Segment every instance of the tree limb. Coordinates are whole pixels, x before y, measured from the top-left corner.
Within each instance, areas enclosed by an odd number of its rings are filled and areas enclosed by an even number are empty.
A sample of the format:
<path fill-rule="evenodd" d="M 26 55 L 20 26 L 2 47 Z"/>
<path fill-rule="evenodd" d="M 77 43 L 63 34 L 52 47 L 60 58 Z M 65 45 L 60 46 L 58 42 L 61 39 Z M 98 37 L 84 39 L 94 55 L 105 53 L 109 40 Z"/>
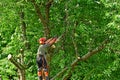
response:
<path fill-rule="evenodd" d="M 103 41 L 103 42 L 100 46 L 96 48 L 91 51 L 90 51 L 86 54 L 80 58 L 81 57 L 79 57 L 72 62 L 70 67 L 73 67 L 71 68 L 73 72 L 74 68 L 77 64 L 77 62 L 86 60 L 92 56 L 93 55 L 99 52 L 103 49 L 104 49 L 106 45 L 108 42 L 108 40 L 107 40 Z M 56 75 L 54 78 L 51 79 L 54 80 L 54 79 L 62 74 L 67 70 L 68 70 L 68 67 L 66 67 L 66 68 L 62 70 L 62 71 L 57 74 Z M 71 74 L 71 72 L 69 72 L 69 74 L 63 78 L 63 80 L 67 80 L 67 79 Z"/>
<path fill-rule="evenodd" d="M 104 49 L 105 46 L 108 42 L 108 40 L 107 40 L 103 41 L 103 42 L 100 46 L 95 49 L 93 49 L 93 50 L 88 52 L 88 53 L 83 56 L 81 57 L 83 58 L 77 58 L 76 61 L 75 59 L 71 65 L 72 69 L 73 72 L 74 68 L 76 65 L 78 61 L 82 61 L 86 60 L 91 57 L 91 56 L 95 54 L 103 49 Z M 65 76 L 63 80 L 68 80 L 66 79 L 70 77 L 69 76 L 73 73 L 69 72 L 67 76 Z"/>
<path fill-rule="evenodd" d="M 46 24 L 45 19 L 43 17 L 41 11 L 40 13 L 39 7 L 36 3 L 35 0 L 32 0 L 32 2 L 38 15 L 41 20 L 41 21 L 45 27 Z"/>
<path fill-rule="evenodd" d="M 102 42 L 104 43 L 100 44 L 102 45 L 93 50 L 88 52 L 88 53 L 83 56 L 82 56 L 81 60 L 85 60 L 89 58 L 90 57 L 103 49 L 104 49 L 105 46 L 108 42 L 107 38 L 105 41 Z"/>
<path fill-rule="evenodd" d="M 46 19 L 46 33 L 49 34 L 50 32 L 50 30 L 48 26 L 49 24 L 49 18 L 50 14 L 49 16 L 50 10 L 50 8 L 52 4 L 53 0 L 49 0 L 46 5 L 45 9 Z"/>
<path fill-rule="evenodd" d="M 58 77 L 63 74 L 67 69 L 68 71 L 68 67 L 65 68 L 61 71 L 58 73 L 51 79 L 49 80 L 55 80 L 56 78 L 57 77 Z"/>
<path fill-rule="evenodd" d="M 77 47 L 76 43 L 74 39 L 76 37 L 70 37 L 72 38 L 72 42 L 75 50 L 76 56 L 77 58 L 79 56 Z M 73 32 L 73 34 L 74 34 L 74 33 Z"/>
<path fill-rule="evenodd" d="M 50 31 L 48 27 L 49 23 L 49 14 L 51 5 L 53 1 L 54 0 L 50 0 L 46 3 L 45 10 L 45 19 L 43 16 L 40 10 L 38 5 L 37 5 L 35 0 L 32 0 L 32 2 L 35 8 L 36 12 L 38 15 L 44 27 L 44 33 L 45 37 L 49 37 L 49 35 Z"/>
<path fill-rule="evenodd" d="M 49 0 L 46 5 L 46 19 L 47 25 L 49 22 L 49 12 L 51 5 L 53 1 L 54 0 Z"/>
<path fill-rule="evenodd" d="M 45 37 L 48 37 L 49 33 L 48 24 L 44 18 L 40 10 L 39 11 L 39 7 L 36 3 L 35 0 L 32 0 L 32 2 L 35 8 L 36 12 L 38 15 L 44 27 L 44 33 Z"/>

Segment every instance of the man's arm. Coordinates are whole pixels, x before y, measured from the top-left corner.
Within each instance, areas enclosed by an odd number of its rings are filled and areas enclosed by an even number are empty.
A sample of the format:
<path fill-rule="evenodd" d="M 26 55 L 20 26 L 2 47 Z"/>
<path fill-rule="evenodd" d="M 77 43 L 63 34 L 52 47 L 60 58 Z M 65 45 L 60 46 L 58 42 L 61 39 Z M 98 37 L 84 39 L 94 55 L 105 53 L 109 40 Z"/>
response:
<path fill-rule="evenodd" d="M 51 38 L 46 41 L 45 42 L 46 44 L 50 42 L 53 38 Z"/>
<path fill-rule="evenodd" d="M 57 38 L 51 38 L 49 39 L 48 39 L 46 44 L 49 44 L 50 46 L 56 42 Z M 49 41 L 48 42 L 48 40 L 49 40 Z"/>

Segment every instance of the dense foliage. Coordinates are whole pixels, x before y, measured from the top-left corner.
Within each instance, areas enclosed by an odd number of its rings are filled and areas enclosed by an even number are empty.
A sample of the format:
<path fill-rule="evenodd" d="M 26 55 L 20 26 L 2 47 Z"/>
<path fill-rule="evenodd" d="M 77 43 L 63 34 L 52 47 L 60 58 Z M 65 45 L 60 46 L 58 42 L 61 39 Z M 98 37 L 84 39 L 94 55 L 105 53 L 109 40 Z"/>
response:
<path fill-rule="evenodd" d="M 65 34 L 63 38 L 57 43 L 52 56 L 51 58 L 50 67 L 50 75 L 51 79 L 53 77 L 63 69 L 66 67 L 69 67 L 69 70 L 64 73 L 59 77 L 55 79 L 58 80 L 62 80 L 62 77 L 63 79 L 65 75 L 67 75 L 70 69 L 72 73 L 72 75 L 68 78 L 71 80 L 119 80 L 120 78 L 120 66 L 119 68 L 120 62 L 120 0 L 54 0 L 50 8 L 49 25 L 50 32 L 49 36 L 52 37 L 59 36 L 65 32 Z M 28 67 L 26 70 L 26 80 L 37 80 L 37 74 L 36 57 L 37 49 L 39 45 L 37 41 L 40 37 L 44 36 L 44 28 L 42 23 L 38 16 L 32 1 L 28 0 L 0 0 L 0 75 L 2 76 L 3 80 L 10 80 L 11 78 L 17 80 L 18 78 L 17 69 L 7 58 L 8 54 L 11 54 L 15 56 L 13 57 L 18 57 L 20 53 L 19 49 L 23 48 L 24 50 L 24 64 L 28 64 L 29 63 Z M 94 49 L 100 45 L 105 39 L 109 39 L 109 42 L 103 50 L 92 56 L 88 59 L 87 60 L 82 62 L 78 62 L 76 66 L 75 65 L 74 70 L 73 69 L 72 71 L 70 66 L 72 62 L 76 59 L 76 55 L 81 57 L 87 53 L 88 52 Z M 24 21 L 26 25 L 26 36 L 27 40 L 26 41 L 22 41 L 21 37 L 23 36 L 22 33 L 21 27 L 20 12 L 23 11 L 25 15 L 24 17 Z M 43 16 L 45 17 L 45 11 L 44 4 L 47 3 L 47 0 L 36 0 L 36 3 L 40 6 L 40 10 Z M 27 41 L 29 44 L 29 48 L 28 48 L 23 44 Z"/>

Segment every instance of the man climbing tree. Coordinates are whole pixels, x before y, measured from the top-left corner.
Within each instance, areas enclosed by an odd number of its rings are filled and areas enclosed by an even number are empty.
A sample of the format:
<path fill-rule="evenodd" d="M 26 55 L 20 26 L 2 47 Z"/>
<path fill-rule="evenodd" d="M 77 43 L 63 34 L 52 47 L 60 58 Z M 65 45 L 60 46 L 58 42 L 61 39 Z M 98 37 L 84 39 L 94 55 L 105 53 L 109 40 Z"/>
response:
<path fill-rule="evenodd" d="M 57 38 L 51 38 L 47 40 L 45 39 L 47 38 L 40 38 L 39 41 L 38 41 L 40 45 L 38 49 L 37 55 L 37 59 L 38 71 L 38 76 L 39 80 L 42 80 L 42 68 L 45 75 L 46 80 L 49 80 L 48 70 L 48 66 L 46 58 L 46 55 L 45 55 L 47 52 L 47 48 L 49 47 L 57 41 Z"/>

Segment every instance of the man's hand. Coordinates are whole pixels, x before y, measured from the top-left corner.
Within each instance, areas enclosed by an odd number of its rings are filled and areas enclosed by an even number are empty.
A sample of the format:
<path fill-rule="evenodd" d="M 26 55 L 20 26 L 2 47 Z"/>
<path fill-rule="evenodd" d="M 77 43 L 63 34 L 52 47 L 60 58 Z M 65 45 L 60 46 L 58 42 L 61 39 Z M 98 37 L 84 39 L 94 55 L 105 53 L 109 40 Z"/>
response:
<path fill-rule="evenodd" d="M 56 48 L 56 46 L 54 45 L 50 46 L 53 48 Z"/>

